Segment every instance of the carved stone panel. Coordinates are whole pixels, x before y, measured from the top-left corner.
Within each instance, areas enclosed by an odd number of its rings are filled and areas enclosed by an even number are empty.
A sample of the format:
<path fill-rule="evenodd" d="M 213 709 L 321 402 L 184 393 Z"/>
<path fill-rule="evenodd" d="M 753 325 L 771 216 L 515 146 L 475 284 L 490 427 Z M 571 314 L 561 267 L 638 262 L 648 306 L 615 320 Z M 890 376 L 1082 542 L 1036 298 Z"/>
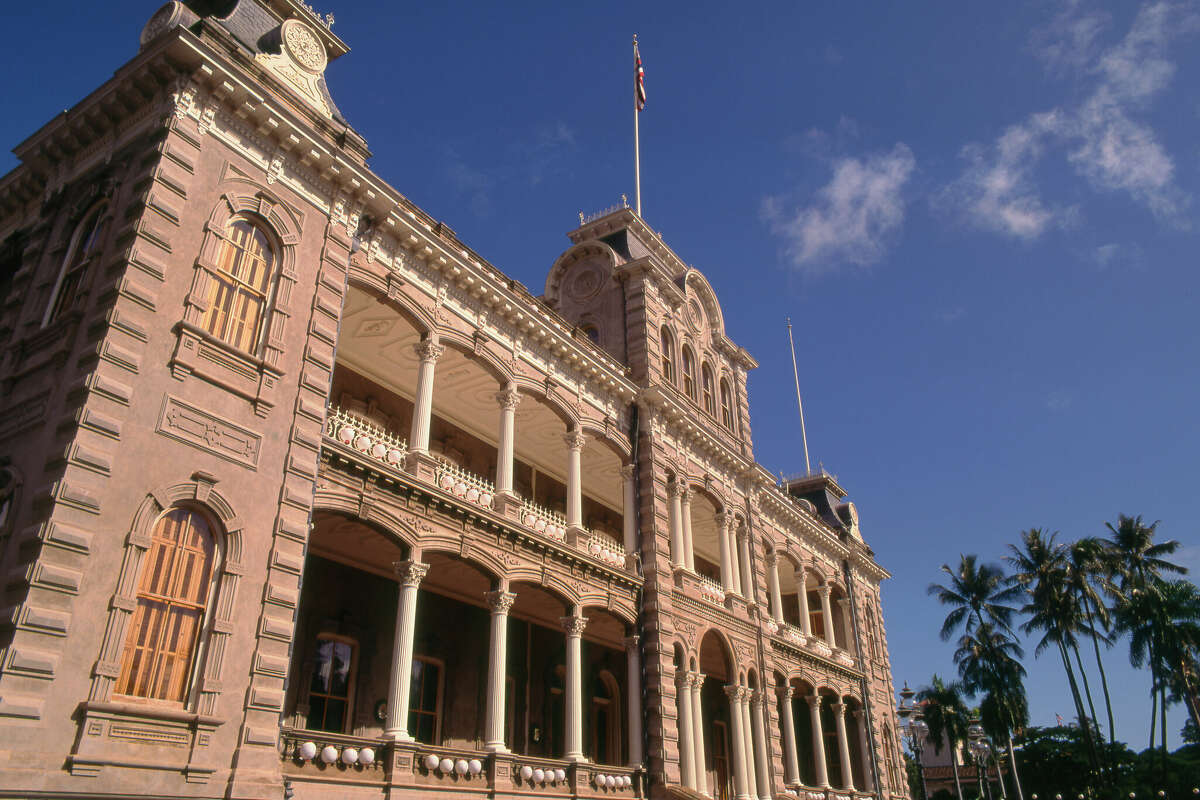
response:
<path fill-rule="evenodd" d="M 214 454 L 221 458 L 255 469 L 261 448 L 261 436 L 173 397 L 165 396 L 156 431 L 161 434 Z"/>

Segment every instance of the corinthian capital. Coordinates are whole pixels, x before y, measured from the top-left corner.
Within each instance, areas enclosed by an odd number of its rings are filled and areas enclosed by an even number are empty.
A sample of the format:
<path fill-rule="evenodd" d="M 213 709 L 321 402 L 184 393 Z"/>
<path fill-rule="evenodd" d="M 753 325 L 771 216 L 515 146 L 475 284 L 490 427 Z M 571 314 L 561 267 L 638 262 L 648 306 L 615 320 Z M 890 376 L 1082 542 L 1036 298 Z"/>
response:
<path fill-rule="evenodd" d="M 499 590 L 489 592 L 485 594 L 485 602 L 493 613 L 502 614 L 508 614 L 514 603 L 516 598 L 516 593 Z"/>
<path fill-rule="evenodd" d="M 521 398 L 519 391 L 514 387 L 509 386 L 494 396 L 500 408 L 507 410 L 515 410 L 519 405 Z"/>
<path fill-rule="evenodd" d="M 413 560 L 408 560 L 394 563 L 394 568 L 400 584 L 404 587 L 417 587 L 429 570 L 429 564 L 424 563 Z"/>
<path fill-rule="evenodd" d="M 573 615 L 559 618 L 564 630 L 568 637 L 580 637 L 590 619 L 581 615 Z"/>
<path fill-rule="evenodd" d="M 584 434 L 579 430 L 572 430 L 571 432 L 564 434 L 563 439 L 568 449 L 572 451 L 580 451 L 584 446 L 586 440 Z"/>
<path fill-rule="evenodd" d="M 418 358 L 423 363 L 435 363 L 443 355 L 445 348 L 431 340 L 427 339 L 419 342 L 413 346 L 414 351 Z"/>

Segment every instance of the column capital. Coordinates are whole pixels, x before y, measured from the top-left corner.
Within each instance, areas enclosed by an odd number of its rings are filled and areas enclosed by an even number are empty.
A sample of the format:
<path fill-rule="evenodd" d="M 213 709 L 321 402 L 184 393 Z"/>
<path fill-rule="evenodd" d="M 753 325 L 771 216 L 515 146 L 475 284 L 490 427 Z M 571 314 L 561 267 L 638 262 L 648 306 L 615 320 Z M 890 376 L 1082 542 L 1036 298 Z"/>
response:
<path fill-rule="evenodd" d="M 676 683 L 678 689 L 684 689 L 689 688 L 694 685 L 695 673 L 687 670 L 679 670 L 676 674 Z"/>
<path fill-rule="evenodd" d="M 737 525 L 736 536 L 739 541 L 749 540 L 750 536 L 750 533 L 748 528 L 743 521 L 741 524 Z"/>
<path fill-rule="evenodd" d="M 622 642 L 627 652 L 637 652 L 640 642 L 640 636 L 636 635 L 631 635 L 622 639 Z"/>
<path fill-rule="evenodd" d="M 627 481 L 632 480 L 634 476 L 635 465 L 631 463 L 625 464 L 620 467 L 620 474 L 623 479 Z"/>
<path fill-rule="evenodd" d="M 844 703 L 839 700 L 829 704 L 834 713 L 840 716 L 843 715 L 846 707 Z"/>
<path fill-rule="evenodd" d="M 852 711 L 851 713 L 853 717 L 857 720 L 861 720 L 865 718 L 865 711 L 860 708 Z"/>
<path fill-rule="evenodd" d="M 520 403 L 521 399 L 520 392 L 512 385 L 506 387 L 494 396 L 500 408 L 507 410 L 515 410 Z"/>
<path fill-rule="evenodd" d="M 575 429 L 563 435 L 563 440 L 569 450 L 574 451 L 581 451 L 585 443 L 585 436 L 581 430 Z"/>
<path fill-rule="evenodd" d="M 765 703 L 765 692 L 762 690 L 750 690 L 750 704 L 756 707 L 762 707 Z"/>
<path fill-rule="evenodd" d="M 768 568 L 772 569 L 776 567 L 780 559 L 779 555 L 773 550 L 769 550 L 765 556 L 765 563 Z"/>
<path fill-rule="evenodd" d="M 435 363 L 444 354 L 445 348 L 434 341 L 429 339 L 425 339 L 413 345 L 414 352 L 422 363 Z"/>
<path fill-rule="evenodd" d="M 837 602 L 840 608 L 846 608 L 849 604 L 849 598 L 843 597 L 842 598 L 838 598 Z"/>
<path fill-rule="evenodd" d="M 723 691 L 731 701 L 736 701 L 740 700 L 742 687 L 735 685 L 727 685 L 723 687 Z"/>
<path fill-rule="evenodd" d="M 485 592 L 485 602 L 493 614 L 507 615 L 514 603 L 517 595 L 512 592 L 502 590 Z"/>
<path fill-rule="evenodd" d="M 698 692 L 700 690 L 707 678 L 706 674 L 697 671 L 691 673 L 692 681 Z"/>
<path fill-rule="evenodd" d="M 782 700 L 791 701 L 795 694 L 795 688 L 789 685 L 777 687 L 777 692 Z"/>
<path fill-rule="evenodd" d="M 418 586 L 430 568 L 429 564 L 424 563 L 413 560 L 399 561 L 393 563 L 393 568 L 400 584 L 405 587 L 414 587 Z"/>
<path fill-rule="evenodd" d="M 818 586 L 818 591 L 822 599 L 828 599 L 830 596 L 832 588 L 829 584 L 822 584 Z"/>
<path fill-rule="evenodd" d="M 720 510 L 715 516 L 714 519 L 719 529 L 725 529 L 732 523 L 733 519 L 732 515 Z"/>
<path fill-rule="evenodd" d="M 684 496 L 687 492 L 687 484 L 677 479 L 675 479 L 668 483 L 668 494 L 671 496 L 678 496 L 682 502 Z"/>
<path fill-rule="evenodd" d="M 804 695 L 804 698 L 808 703 L 811 708 L 819 708 L 822 699 L 821 695 L 814 694 L 812 695 Z"/>
<path fill-rule="evenodd" d="M 576 638 L 580 637 L 590 618 L 578 615 L 560 617 L 560 622 L 568 638 Z"/>

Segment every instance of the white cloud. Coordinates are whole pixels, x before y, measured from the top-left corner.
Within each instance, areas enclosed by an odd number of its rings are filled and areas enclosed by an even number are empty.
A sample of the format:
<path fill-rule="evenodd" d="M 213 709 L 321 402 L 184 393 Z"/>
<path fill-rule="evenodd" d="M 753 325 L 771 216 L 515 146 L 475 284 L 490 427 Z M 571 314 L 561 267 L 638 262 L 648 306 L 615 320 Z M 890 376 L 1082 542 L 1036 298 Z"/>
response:
<path fill-rule="evenodd" d="M 846 157 L 835 161 L 831 181 L 819 191 L 813 203 L 790 212 L 781 210 L 782 200 L 769 197 L 764 206 L 764 214 L 771 223 L 773 231 L 788 241 L 787 254 L 793 265 L 805 271 L 816 273 L 829 270 L 841 264 L 864 266 L 877 262 L 883 257 L 888 243 L 903 223 L 905 207 L 903 189 L 915 167 L 915 160 L 910 148 L 899 142 L 890 152 L 876 154 L 864 159 Z"/>
<path fill-rule="evenodd" d="M 1053 390 L 1046 396 L 1045 403 L 1047 409 L 1053 412 L 1060 412 L 1069 409 L 1073 403 L 1073 397 L 1070 393 L 1063 390 Z"/>
<path fill-rule="evenodd" d="M 1121 268 L 1132 268 L 1137 269 L 1145 266 L 1144 254 L 1140 246 L 1133 244 L 1106 243 L 1095 248 L 1090 257 L 1101 270 Z"/>
<path fill-rule="evenodd" d="M 1200 546 L 1192 545 L 1186 545 L 1181 547 L 1168 559 L 1175 563 L 1188 569 L 1189 576 L 1195 581 L 1196 575 L 1200 573 Z"/>
<path fill-rule="evenodd" d="M 1084 11 L 1078 2 L 1069 3 L 1050 25 L 1034 34 L 1034 48 L 1052 70 L 1075 70 L 1093 81 L 1090 92 L 1077 104 L 1030 115 L 1026 120 L 1007 129 L 991 147 L 973 143 L 962 150 L 968 167 L 947 192 L 975 226 L 1027 240 L 1043 235 L 1047 229 L 1070 221 L 1074 211 L 1046 207 L 1033 177 L 1038 160 L 1055 147 L 1066 154 L 1067 163 L 1096 190 L 1125 192 L 1163 219 L 1175 223 L 1190 199 L 1174 184 L 1174 162 L 1151 127 L 1133 117 L 1169 85 L 1176 68 L 1166 53 L 1174 36 L 1197 29 L 1196 15 L 1166 1 L 1142 6 L 1122 41 L 1103 51 L 1096 42 L 1108 23 L 1108 15 Z"/>
<path fill-rule="evenodd" d="M 964 147 L 962 156 L 970 164 L 961 178 L 952 185 L 944 198 L 962 210 L 973 224 L 984 229 L 1024 239 L 1036 238 L 1052 225 L 1066 221 L 1069 212 L 1048 208 L 1038 194 L 1032 173 L 1045 148 L 1046 140 L 1059 133 L 1064 124 L 1063 116 L 1058 110 L 1031 116 L 1025 123 L 1009 127 L 990 148 L 975 144 Z"/>

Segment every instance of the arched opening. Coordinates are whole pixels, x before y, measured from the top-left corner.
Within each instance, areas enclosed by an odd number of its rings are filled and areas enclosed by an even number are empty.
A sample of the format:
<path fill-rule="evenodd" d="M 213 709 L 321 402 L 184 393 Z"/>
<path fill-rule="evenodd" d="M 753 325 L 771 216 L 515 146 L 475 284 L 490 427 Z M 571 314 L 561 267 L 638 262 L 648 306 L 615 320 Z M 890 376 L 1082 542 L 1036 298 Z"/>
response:
<path fill-rule="evenodd" d="M 620 765 L 628 762 L 628 730 L 625 703 L 627 680 L 626 657 L 623 646 L 626 623 L 605 610 L 597 608 L 585 608 L 584 613 L 588 620 L 583 636 L 583 684 L 585 688 L 583 728 L 584 732 L 584 754 L 594 763 L 602 765 Z"/>
<path fill-rule="evenodd" d="M 56 279 L 42 322 L 43 326 L 50 324 L 75 306 L 88 266 L 103 246 L 109 218 L 108 202 L 102 200 L 89 209 L 75 228 L 67 252 Z"/>
<path fill-rule="evenodd" d="M 834 706 L 840 702 L 840 694 L 828 688 L 821 688 L 818 693 L 821 699 L 820 708 L 820 716 L 827 776 L 831 786 L 839 788 L 845 786 L 841 766 L 837 724 Z"/>
<path fill-rule="evenodd" d="M 809 569 L 805 574 L 805 589 L 811 635 L 819 640 L 824 641 L 826 637 L 827 626 L 823 608 L 821 591 L 824 584 L 821 578 Z"/>
<path fill-rule="evenodd" d="M 691 347 L 685 344 L 682 349 L 682 366 L 683 388 L 685 394 L 695 402 L 698 398 L 697 392 L 696 369 L 696 360 Z"/>
<path fill-rule="evenodd" d="M 667 326 L 663 325 L 660 332 L 661 366 L 663 380 L 672 385 L 676 383 L 675 352 L 674 338 Z"/>
<path fill-rule="evenodd" d="M 710 629 L 701 640 L 699 654 L 699 671 L 707 677 L 701 688 L 704 769 L 707 785 L 714 800 L 732 800 L 734 793 L 732 756 L 733 750 L 733 727 L 730 715 L 730 702 L 724 687 L 737 683 L 737 677 L 733 655 L 722 637 Z"/>
<path fill-rule="evenodd" d="M 834 640 L 834 645 L 838 648 L 849 651 L 851 650 L 852 634 L 850 627 L 850 615 L 849 600 L 843 588 L 837 584 L 833 584 L 830 589 L 830 607 Z"/>
<path fill-rule="evenodd" d="M 799 679 L 792 679 L 791 684 L 793 691 L 791 706 L 796 732 L 799 775 L 802 784 L 811 787 L 819 786 L 818 773 L 809 698 L 813 696 L 814 690 L 811 684 Z"/>
<path fill-rule="evenodd" d="M 780 555 L 777 561 L 777 571 L 779 581 L 783 619 L 785 623 L 799 630 L 803 629 L 799 594 L 802 577 L 802 572 L 796 563 L 788 556 Z"/>
<path fill-rule="evenodd" d="M 722 581 L 721 568 L 722 557 L 721 532 L 717 519 L 720 509 L 719 502 L 711 495 L 702 489 L 694 487 L 689 489 L 693 556 L 696 573 L 719 587 Z"/>
<path fill-rule="evenodd" d="M 257 351 L 262 334 L 277 260 L 275 243 L 263 224 L 252 218 L 237 216 L 230 221 L 222 234 L 215 261 L 215 269 L 210 272 L 209 293 L 201 326 L 215 337 L 237 349 L 252 353 Z"/>

